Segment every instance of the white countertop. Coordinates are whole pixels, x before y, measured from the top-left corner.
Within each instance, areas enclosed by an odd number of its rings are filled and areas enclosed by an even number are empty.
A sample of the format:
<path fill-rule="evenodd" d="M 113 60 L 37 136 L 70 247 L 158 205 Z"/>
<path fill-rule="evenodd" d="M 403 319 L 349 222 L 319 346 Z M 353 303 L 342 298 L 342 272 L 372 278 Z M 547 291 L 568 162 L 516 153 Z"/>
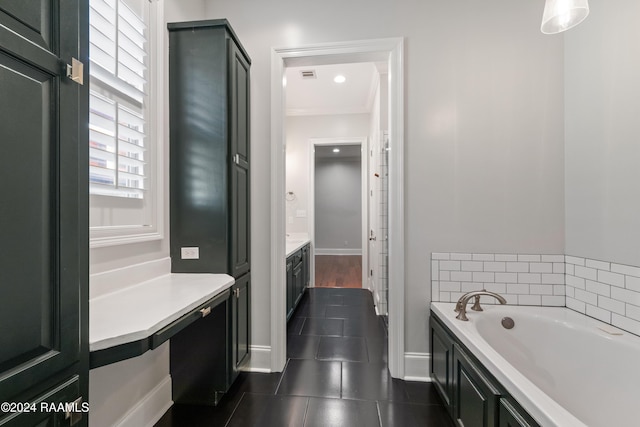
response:
<path fill-rule="evenodd" d="M 231 276 L 224 274 L 200 274 L 170 273 L 121 290 L 92 299 L 89 303 L 89 335 L 90 351 L 100 350 L 147 338 L 169 324 L 232 286 L 236 282 Z"/>
<path fill-rule="evenodd" d="M 291 239 L 287 238 L 286 241 L 286 256 L 287 258 L 292 255 L 297 251 L 304 247 L 304 246 L 310 242 L 311 241 L 307 238 L 299 238 Z"/>

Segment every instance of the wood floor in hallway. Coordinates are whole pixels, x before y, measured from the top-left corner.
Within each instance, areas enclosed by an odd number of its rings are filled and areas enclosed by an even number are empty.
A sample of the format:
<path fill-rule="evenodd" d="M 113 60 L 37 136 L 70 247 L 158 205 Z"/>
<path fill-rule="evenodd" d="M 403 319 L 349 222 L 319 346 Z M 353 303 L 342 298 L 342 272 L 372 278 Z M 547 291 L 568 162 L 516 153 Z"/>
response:
<path fill-rule="evenodd" d="M 362 256 L 358 255 L 315 255 L 315 287 L 362 288 Z"/>

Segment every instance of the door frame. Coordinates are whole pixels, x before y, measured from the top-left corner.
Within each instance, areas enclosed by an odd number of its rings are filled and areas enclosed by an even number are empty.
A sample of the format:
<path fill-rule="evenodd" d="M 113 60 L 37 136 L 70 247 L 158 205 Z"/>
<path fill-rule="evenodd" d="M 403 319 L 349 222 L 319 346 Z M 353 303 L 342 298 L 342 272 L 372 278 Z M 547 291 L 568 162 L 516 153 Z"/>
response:
<path fill-rule="evenodd" d="M 389 91 L 389 136 L 390 140 L 389 173 L 389 325 L 388 333 L 389 371 L 393 378 L 404 378 L 405 355 L 404 318 L 405 295 L 404 268 L 404 112 L 404 38 L 379 39 L 319 44 L 278 48 L 272 48 L 271 58 L 271 244 L 270 267 L 271 291 L 271 350 L 271 370 L 275 372 L 283 371 L 286 361 L 286 318 L 285 305 L 286 301 L 285 242 L 286 233 L 285 178 L 285 134 L 284 129 L 285 107 L 285 67 L 342 63 L 387 61 L 388 65 Z"/>
<path fill-rule="evenodd" d="M 368 269 L 367 263 L 368 247 L 368 230 L 367 232 L 368 212 L 367 194 L 368 188 L 368 164 L 367 160 L 368 146 L 368 137 L 334 137 L 330 138 L 309 138 L 309 187 L 308 189 L 309 199 L 308 213 L 309 237 L 312 244 L 311 263 L 311 275 L 310 286 L 315 286 L 315 147 L 323 145 L 359 145 L 361 149 L 361 215 L 362 277 L 362 288 L 368 288 L 368 284 L 366 272 Z"/>

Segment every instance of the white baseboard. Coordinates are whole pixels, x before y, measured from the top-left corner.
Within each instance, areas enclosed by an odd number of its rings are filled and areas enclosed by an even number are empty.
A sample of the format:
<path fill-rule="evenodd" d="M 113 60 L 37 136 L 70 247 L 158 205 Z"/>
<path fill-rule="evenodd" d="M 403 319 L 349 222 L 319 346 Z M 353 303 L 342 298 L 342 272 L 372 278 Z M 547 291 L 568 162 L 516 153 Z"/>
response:
<path fill-rule="evenodd" d="M 430 361 L 431 355 L 428 353 L 416 353 L 408 352 L 404 354 L 405 362 L 405 373 L 404 380 L 409 381 L 430 382 L 431 380 L 429 373 L 430 367 Z"/>
<path fill-rule="evenodd" d="M 114 424 L 114 427 L 153 427 L 170 407 L 173 403 L 172 398 L 172 389 L 171 376 L 167 377 L 138 402 L 138 404 L 124 415 L 121 419 Z"/>
<path fill-rule="evenodd" d="M 251 345 L 250 348 L 250 358 L 248 366 L 244 367 L 242 371 L 252 372 L 271 373 L 271 347 L 267 346 Z"/>
<path fill-rule="evenodd" d="M 119 290 L 120 289 L 152 279 L 170 273 L 171 271 L 171 257 L 167 257 L 159 259 L 145 262 L 90 275 L 90 299 Z"/>
<path fill-rule="evenodd" d="M 362 255 L 362 249 L 348 249 L 340 248 L 336 249 L 326 248 L 315 248 L 314 253 L 316 255 Z"/>

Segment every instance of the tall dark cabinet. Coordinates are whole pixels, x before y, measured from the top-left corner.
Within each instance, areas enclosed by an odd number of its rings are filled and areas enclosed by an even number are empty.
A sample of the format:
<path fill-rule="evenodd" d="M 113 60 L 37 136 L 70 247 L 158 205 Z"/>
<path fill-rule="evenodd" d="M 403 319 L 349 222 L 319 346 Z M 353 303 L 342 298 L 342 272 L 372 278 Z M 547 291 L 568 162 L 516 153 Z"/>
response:
<path fill-rule="evenodd" d="M 0 402 L 12 402 L 14 406 L 4 407 L 0 414 L 0 426 L 54 426 L 87 425 L 87 413 L 83 414 L 80 402 L 88 399 L 88 145 L 88 90 L 67 76 L 67 64 L 72 64 L 74 58 L 87 65 L 88 47 L 88 5 L 82 2 L 67 0 L 0 0 L 0 178 L 4 184 L 0 187 L 0 382 Z M 43 411 L 41 403 L 78 402 L 78 412 Z M 76 63 L 68 71 L 86 75 Z"/>
<path fill-rule="evenodd" d="M 249 116 L 250 96 L 249 90 L 250 59 L 226 19 L 169 24 L 170 136 L 170 248 L 173 272 L 188 273 L 227 273 L 237 280 L 232 290 L 230 309 L 231 383 L 249 354 L 250 332 L 250 152 Z"/>

